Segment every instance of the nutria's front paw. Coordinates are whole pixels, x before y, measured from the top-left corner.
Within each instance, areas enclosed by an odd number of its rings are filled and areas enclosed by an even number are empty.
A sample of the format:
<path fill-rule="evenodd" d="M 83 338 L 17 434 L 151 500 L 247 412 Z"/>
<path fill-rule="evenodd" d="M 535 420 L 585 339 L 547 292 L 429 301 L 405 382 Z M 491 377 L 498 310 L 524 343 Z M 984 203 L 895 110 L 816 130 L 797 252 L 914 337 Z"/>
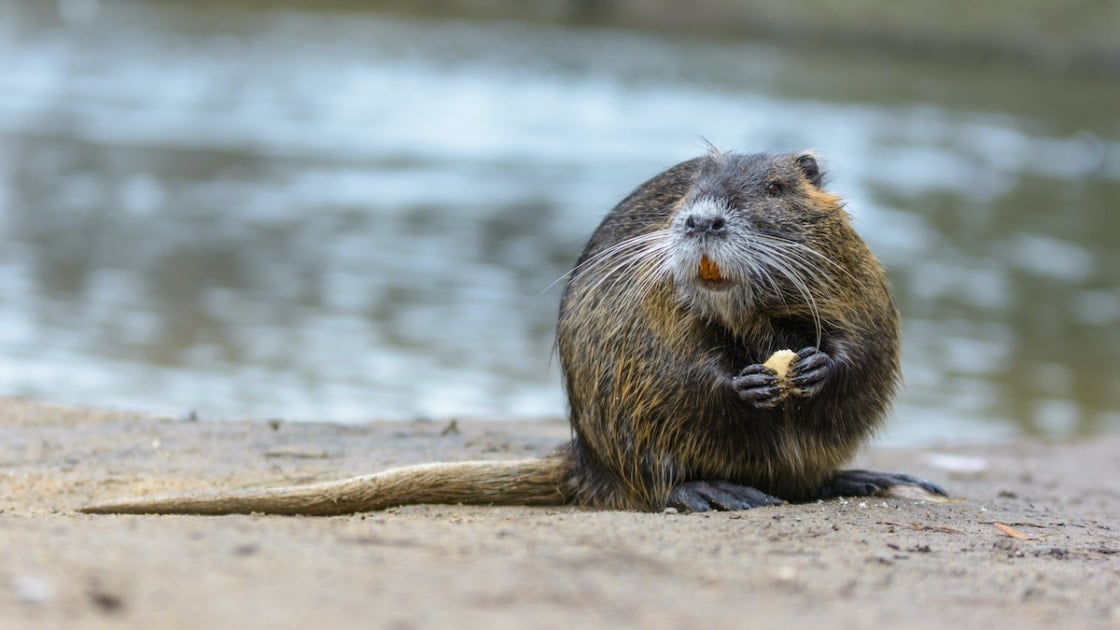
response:
<path fill-rule="evenodd" d="M 822 389 L 830 374 L 834 363 L 829 355 L 815 347 L 807 347 L 800 350 L 792 363 L 788 377 L 789 386 L 789 393 L 796 396 L 807 397 L 815 395 Z"/>
<path fill-rule="evenodd" d="M 735 390 L 741 398 L 758 408 L 767 409 L 772 408 L 779 404 L 784 396 L 778 374 L 774 369 L 762 364 L 754 364 L 743 369 L 737 376 L 732 379 L 732 384 Z"/>
<path fill-rule="evenodd" d="M 681 483 L 672 490 L 668 503 L 670 507 L 696 512 L 705 512 L 713 509 L 726 511 L 741 510 L 764 506 L 781 505 L 784 501 L 754 488 L 726 481 L 691 481 Z"/>

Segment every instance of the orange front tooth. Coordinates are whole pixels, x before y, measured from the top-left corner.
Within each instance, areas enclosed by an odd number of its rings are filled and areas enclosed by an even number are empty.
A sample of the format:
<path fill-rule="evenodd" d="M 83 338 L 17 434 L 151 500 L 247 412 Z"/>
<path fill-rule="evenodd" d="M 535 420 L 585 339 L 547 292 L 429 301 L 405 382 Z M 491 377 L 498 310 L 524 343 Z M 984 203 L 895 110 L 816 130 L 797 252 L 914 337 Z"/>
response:
<path fill-rule="evenodd" d="M 699 272 L 700 277 L 704 280 L 711 281 L 715 281 L 722 280 L 721 272 L 717 264 L 705 255 L 704 255 L 700 261 Z"/>

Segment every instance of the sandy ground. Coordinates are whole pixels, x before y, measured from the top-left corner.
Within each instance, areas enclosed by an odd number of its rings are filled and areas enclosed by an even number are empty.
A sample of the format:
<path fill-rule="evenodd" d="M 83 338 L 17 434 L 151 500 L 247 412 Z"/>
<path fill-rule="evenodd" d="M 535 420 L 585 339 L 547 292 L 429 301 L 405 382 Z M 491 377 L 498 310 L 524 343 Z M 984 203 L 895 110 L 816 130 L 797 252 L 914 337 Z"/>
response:
<path fill-rule="evenodd" d="M 194 422 L 52 407 L 22 400 L 0 399 L 0 625 L 6 628 L 386 627 L 529 627 L 986 628 L 1120 627 L 1120 438 L 1066 445 L 1019 442 L 997 446 L 902 450 L 872 449 L 857 464 L 916 473 L 945 485 L 959 500 L 941 504 L 899 499 L 845 500 L 712 514 L 649 514 L 558 508 L 409 506 L 376 513 L 330 518 L 255 516 L 89 516 L 72 509 L 96 498 L 190 488 L 303 482 L 363 473 L 402 463 L 458 459 L 520 457 L 545 452 L 568 437 L 565 423 L 461 422 L 450 432 L 444 423 L 338 425 L 271 422 Z"/>

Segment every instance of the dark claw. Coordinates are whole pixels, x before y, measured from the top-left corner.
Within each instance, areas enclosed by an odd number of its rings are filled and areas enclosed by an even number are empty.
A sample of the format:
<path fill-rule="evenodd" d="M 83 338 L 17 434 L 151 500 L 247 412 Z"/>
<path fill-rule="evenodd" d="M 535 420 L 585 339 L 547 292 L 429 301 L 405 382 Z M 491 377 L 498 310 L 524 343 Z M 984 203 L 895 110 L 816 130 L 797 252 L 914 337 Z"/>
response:
<path fill-rule="evenodd" d="M 790 382 L 793 386 L 792 393 L 804 397 L 815 395 L 822 388 L 832 369 L 833 361 L 828 354 L 814 347 L 806 347 L 799 351 L 796 358 L 791 367 L 791 375 Z"/>
<path fill-rule="evenodd" d="M 769 372 L 761 372 L 749 374 L 741 374 L 733 379 L 736 386 L 743 388 L 773 386 L 777 380 L 776 373 L 770 368 L 761 366 Z"/>
<path fill-rule="evenodd" d="M 762 364 L 756 364 L 744 368 L 732 381 L 733 386 L 741 398 L 759 408 L 771 408 L 777 405 L 781 400 L 781 389 L 778 385 L 776 371 Z"/>
<path fill-rule="evenodd" d="M 908 474 L 879 472 L 864 470 L 845 470 L 839 472 L 818 491 L 818 498 L 828 498 L 840 496 L 853 497 L 862 497 L 883 494 L 895 486 L 904 485 L 914 486 L 932 494 L 942 496 L 948 496 L 947 492 L 939 486 L 921 478 Z"/>
<path fill-rule="evenodd" d="M 705 512 L 713 509 L 725 511 L 742 510 L 764 506 L 780 505 L 785 502 L 751 487 L 737 484 L 727 481 L 690 481 L 681 483 L 672 490 L 668 502 L 669 506 L 693 512 Z"/>
<path fill-rule="evenodd" d="M 795 365 L 799 371 L 809 371 L 821 367 L 825 367 L 829 365 L 831 361 L 831 356 L 815 347 L 807 347 L 798 351 Z"/>

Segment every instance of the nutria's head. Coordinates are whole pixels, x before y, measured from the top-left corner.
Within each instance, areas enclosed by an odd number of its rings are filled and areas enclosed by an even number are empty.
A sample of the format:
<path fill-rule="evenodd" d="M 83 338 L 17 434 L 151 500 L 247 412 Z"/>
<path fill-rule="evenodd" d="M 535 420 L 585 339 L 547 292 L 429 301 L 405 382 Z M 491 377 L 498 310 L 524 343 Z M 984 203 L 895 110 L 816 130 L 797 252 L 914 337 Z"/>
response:
<path fill-rule="evenodd" d="M 643 303 L 676 305 L 670 320 L 682 314 L 718 324 L 737 334 L 747 335 L 774 318 L 791 317 L 813 321 L 819 334 L 822 325 L 849 325 L 868 299 L 891 306 L 878 264 L 851 226 L 840 198 L 822 190 L 823 172 L 811 151 L 780 154 L 737 154 L 714 151 L 705 156 L 679 164 L 643 184 L 613 210 L 593 236 L 571 276 L 563 309 L 572 310 L 574 305 L 602 305 L 606 299 L 620 305 Z"/>
<path fill-rule="evenodd" d="M 842 271 L 832 257 L 835 241 L 846 230 L 847 218 L 839 198 L 821 190 L 823 174 L 812 152 L 741 155 L 715 152 L 700 160 L 693 182 L 675 206 L 667 236 L 668 265 L 678 301 L 691 310 L 735 329 L 744 318 L 753 319 L 759 311 L 809 311 L 817 318 L 817 303 L 826 298 Z"/>

